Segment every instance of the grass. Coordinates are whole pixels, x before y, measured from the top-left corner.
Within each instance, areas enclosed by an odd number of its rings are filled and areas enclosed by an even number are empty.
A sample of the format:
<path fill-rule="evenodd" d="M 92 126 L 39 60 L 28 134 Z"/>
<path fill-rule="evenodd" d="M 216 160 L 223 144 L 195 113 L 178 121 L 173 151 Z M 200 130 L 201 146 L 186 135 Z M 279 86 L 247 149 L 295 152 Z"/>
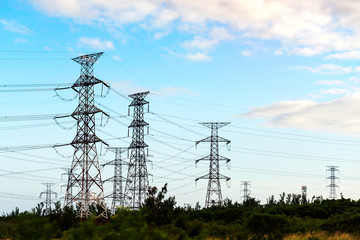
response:
<path fill-rule="evenodd" d="M 331 234 L 324 232 L 313 232 L 315 233 L 297 234 L 291 234 L 284 237 L 284 240 L 360 240 L 360 236 L 358 235 L 353 235 L 346 233 L 341 233 L 337 232 L 333 234 Z"/>

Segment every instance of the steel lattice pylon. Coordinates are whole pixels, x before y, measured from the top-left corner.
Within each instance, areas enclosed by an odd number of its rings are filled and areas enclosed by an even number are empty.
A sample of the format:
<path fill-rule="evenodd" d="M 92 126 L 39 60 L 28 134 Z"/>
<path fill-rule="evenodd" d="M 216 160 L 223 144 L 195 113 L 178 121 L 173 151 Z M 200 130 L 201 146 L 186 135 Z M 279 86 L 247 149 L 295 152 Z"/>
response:
<path fill-rule="evenodd" d="M 228 122 L 207 122 L 205 123 L 199 123 L 205 126 L 211 128 L 211 136 L 199 141 L 196 141 L 196 145 L 202 142 L 211 142 L 210 149 L 210 155 L 206 156 L 195 161 L 197 163 L 202 160 L 210 160 L 209 172 L 210 173 L 195 179 L 196 182 L 200 179 L 209 179 L 208 184 L 206 198 L 205 203 L 205 207 L 210 207 L 214 205 L 222 205 L 222 197 L 221 190 L 220 179 L 226 179 L 227 182 L 231 179 L 226 176 L 220 174 L 219 167 L 219 161 L 224 159 L 227 163 L 231 160 L 219 155 L 219 149 L 218 142 L 224 142 L 228 145 L 231 141 L 218 136 L 218 129 L 231 123 Z"/>
<path fill-rule="evenodd" d="M 44 193 L 46 196 L 44 203 L 45 201 L 45 209 L 46 213 L 49 213 L 51 210 L 52 200 L 51 195 L 54 194 L 56 198 L 57 197 L 57 193 L 51 190 L 51 189 L 53 185 L 54 187 L 55 183 L 42 183 L 45 187 L 46 185 L 46 191 L 44 191 L 40 193 L 40 198 Z"/>
<path fill-rule="evenodd" d="M 133 120 L 129 127 L 133 129 L 132 141 L 129 147 L 131 151 L 127 177 L 125 189 L 125 195 L 129 197 L 126 205 L 132 209 L 139 209 L 142 205 L 146 198 L 149 185 L 146 159 L 145 148 L 149 146 L 144 142 L 144 127 L 148 126 L 148 123 L 144 121 L 144 105 L 150 103 L 144 99 L 149 93 L 149 91 L 146 92 L 143 92 L 130 95 L 128 96 L 134 99 L 128 107 L 134 107 Z"/>
<path fill-rule="evenodd" d="M 126 151 L 128 150 L 128 148 L 116 147 L 109 147 L 108 149 L 113 152 L 115 153 L 115 159 L 102 165 L 102 166 L 109 165 L 113 165 L 114 167 L 114 176 L 104 180 L 104 182 L 109 181 L 113 182 L 113 193 L 104 197 L 108 198 L 112 198 L 111 210 L 112 214 L 115 214 L 117 207 L 122 206 L 124 206 L 125 194 L 124 196 L 123 189 L 123 182 L 127 179 L 122 176 L 122 166 L 124 165 L 128 165 L 128 163 L 122 160 L 121 154 Z"/>
<path fill-rule="evenodd" d="M 339 178 L 335 176 L 336 171 L 340 171 L 337 168 L 340 166 L 327 166 L 327 171 L 330 171 L 330 176 L 326 178 L 329 179 L 330 179 L 330 184 L 326 186 L 330 188 L 329 197 L 329 199 L 333 199 L 335 200 L 337 199 L 336 188 L 340 187 L 335 183 L 338 178 L 339 180 Z"/>
<path fill-rule="evenodd" d="M 307 203 L 307 186 L 301 186 L 301 198 L 302 204 Z"/>
<path fill-rule="evenodd" d="M 242 181 L 241 184 L 243 187 L 243 191 L 242 189 L 243 195 L 243 201 L 247 201 L 249 199 L 251 191 L 249 189 L 250 185 L 250 181 Z"/>
<path fill-rule="evenodd" d="M 104 198 L 103 183 L 101 177 L 100 168 L 96 146 L 96 142 L 103 142 L 95 135 L 95 113 L 101 113 L 106 114 L 94 105 L 94 85 L 101 83 L 108 87 L 104 82 L 93 76 L 93 66 L 102 54 L 102 52 L 93 54 L 83 55 L 71 60 L 73 60 L 81 65 L 81 74 L 77 81 L 72 85 L 72 89 L 78 93 L 79 99 L 79 104 L 71 116 L 77 120 L 77 133 L 71 145 L 75 148 L 66 191 L 64 206 L 69 207 L 75 204 L 79 211 L 78 216 L 82 219 L 90 217 L 90 216 L 107 218 L 107 211 Z M 95 209 L 98 211 L 96 214 Z"/>

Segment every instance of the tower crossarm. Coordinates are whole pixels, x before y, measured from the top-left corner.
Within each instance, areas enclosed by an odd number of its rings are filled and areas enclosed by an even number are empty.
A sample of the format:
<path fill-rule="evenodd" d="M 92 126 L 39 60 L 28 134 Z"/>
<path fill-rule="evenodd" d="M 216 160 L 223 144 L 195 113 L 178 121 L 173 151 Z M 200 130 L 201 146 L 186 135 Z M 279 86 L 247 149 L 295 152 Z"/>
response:
<path fill-rule="evenodd" d="M 200 162 L 198 161 L 206 160 L 210 160 L 210 161 L 212 160 L 211 155 L 206 155 L 208 156 L 205 156 L 199 159 L 195 160 L 196 163 Z M 231 159 L 218 155 L 216 156 L 219 161 L 226 161 L 228 164 L 228 162 L 232 160 L 229 160 Z"/>
<path fill-rule="evenodd" d="M 227 139 L 217 136 L 209 136 L 211 137 L 207 137 L 201 140 L 195 142 L 196 146 L 197 145 L 201 142 L 226 142 L 224 143 L 229 144 L 231 141 Z"/>
<path fill-rule="evenodd" d="M 95 64 L 98 59 L 102 56 L 104 52 L 100 52 L 98 53 L 88 54 L 77 57 L 72 59 L 74 61 L 82 65 L 85 65 L 90 68 Z"/>
<path fill-rule="evenodd" d="M 142 92 L 129 95 L 129 97 L 133 98 L 133 100 L 130 104 L 129 107 L 136 106 L 142 106 L 148 104 L 149 102 L 145 100 L 145 98 L 149 93 L 149 91 L 145 91 L 147 92 Z"/>
<path fill-rule="evenodd" d="M 109 165 L 116 165 L 120 164 L 115 161 L 117 160 L 114 160 L 107 162 L 101 165 L 101 167 L 103 167 Z M 122 159 L 121 164 L 122 165 L 127 165 L 130 164 L 126 161 L 123 161 Z"/>
<path fill-rule="evenodd" d="M 102 83 L 106 86 L 108 86 L 107 84 L 95 77 L 90 75 L 81 75 L 77 80 L 71 87 L 74 91 L 79 92 L 79 89 L 83 87 L 85 87 L 92 86 L 97 84 Z"/>
<path fill-rule="evenodd" d="M 111 177 L 105 180 L 102 181 L 105 182 L 119 182 L 117 181 L 121 182 L 125 182 L 126 180 L 126 178 L 122 177 Z"/>
<path fill-rule="evenodd" d="M 206 174 L 202 176 L 195 179 L 195 181 L 197 181 L 201 179 L 213 179 L 213 175 L 212 177 L 210 174 Z M 215 178 L 218 179 L 226 179 L 224 180 L 229 181 L 231 178 L 221 174 L 220 174 Z"/>
<path fill-rule="evenodd" d="M 216 128 L 218 129 L 231 123 L 229 122 L 201 122 L 200 124 L 210 128 Z"/>

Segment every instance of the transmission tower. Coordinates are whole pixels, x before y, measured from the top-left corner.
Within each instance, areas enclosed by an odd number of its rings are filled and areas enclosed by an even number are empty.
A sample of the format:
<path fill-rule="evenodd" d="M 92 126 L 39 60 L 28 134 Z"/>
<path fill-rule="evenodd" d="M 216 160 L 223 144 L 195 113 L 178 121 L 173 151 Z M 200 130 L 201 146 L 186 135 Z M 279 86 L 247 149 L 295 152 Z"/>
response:
<path fill-rule="evenodd" d="M 307 186 L 301 186 L 301 193 L 302 203 L 306 203 L 307 201 Z"/>
<path fill-rule="evenodd" d="M 83 55 L 71 60 L 73 60 L 81 65 L 81 74 L 77 81 L 72 85 L 72 89 L 78 93 L 79 98 L 79 102 L 77 107 L 71 116 L 77 121 L 77 133 L 71 145 L 75 148 L 66 191 L 64 206 L 69 207 L 75 204 L 79 210 L 78 217 L 84 219 L 91 216 L 108 218 L 104 198 L 103 183 L 101 177 L 100 169 L 96 145 L 97 142 L 104 142 L 95 135 L 95 114 L 102 113 L 109 116 L 94 105 L 94 85 L 101 83 L 105 86 L 108 87 L 104 82 L 93 76 L 93 66 L 102 54 L 102 52 L 93 54 Z M 94 213 L 95 208 L 98 213 Z"/>
<path fill-rule="evenodd" d="M 251 191 L 249 190 L 251 183 L 250 185 L 250 181 L 243 181 L 242 180 L 241 185 L 243 188 L 242 193 L 243 191 L 243 201 L 247 201 L 249 199 Z"/>
<path fill-rule="evenodd" d="M 330 176 L 326 178 L 329 179 L 330 179 L 330 184 L 326 186 L 330 188 L 329 197 L 329 199 L 337 199 L 336 188 L 340 187 L 335 183 L 338 178 L 339 180 L 339 178 L 335 176 L 335 175 L 338 170 L 339 166 L 327 166 L 327 172 L 330 171 Z"/>
<path fill-rule="evenodd" d="M 149 92 L 150 91 L 144 92 L 129 95 L 133 100 L 129 106 L 130 107 L 134 107 L 133 120 L 129 127 L 133 129 L 132 137 L 132 141 L 128 149 L 132 150 L 131 151 L 127 177 L 125 188 L 125 195 L 131 198 L 127 201 L 127 205 L 132 209 L 139 209 L 144 202 L 146 198 L 149 185 L 146 159 L 145 148 L 149 146 L 144 142 L 144 127 L 148 126 L 148 123 L 144 121 L 144 105 L 149 104 L 145 99 Z"/>
<path fill-rule="evenodd" d="M 41 198 L 43 194 L 44 195 L 45 193 L 45 201 L 42 202 L 45 203 L 45 209 L 46 213 L 49 213 L 51 210 L 52 200 L 51 195 L 55 194 L 55 198 L 57 197 L 57 193 L 51 190 L 52 186 L 56 185 L 54 184 L 56 183 L 42 183 L 45 187 L 46 185 L 46 191 L 41 192 L 39 197 Z"/>
<path fill-rule="evenodd" d="M 111 209 L 112 214 L 115 214 L 116 210 L 118 206 L 124 206 L 124 201 L 125 197 L 123 191 L 123 182 L 127 179 L 122 176 L 122 166 L 124 165 L 128 165 L 128 163 L 122 160 L 121 154 L 129 149 L 125 148 L 119 147 L 109 147 L 108 149 L 113 152 L 115 153 L 115 159 L 102 165 L 103 166 L 109 165 L 113 165 L 114 167 L 114 176 L 104 180 L 105 183 L 106 181 L 113 182 L 113 193 L 109 195 L 105 196 L 105 198 L 112 198 L 112 202 Z"/>
<path fill-rule="evenodd" d="M 227 182 L 231 179 L 226 176 L 220 174 L 219 169 L 219 161 L 222 160 L 226 161 L 227 163 L 231 160 L 219 155 L 219 149 L 218 142 L 224 142 L 228 145 L 231 141 L 218 136 L 218 129 L 231 123 L 228 122 L 205 122 L 200 124 L 205 126 L 211 128 L 211 136 L 199 141 L 196 141 L 196 145 L 202 142 L 210 142 L 210 155 L 201 158 L 196 160 L 195 163 L 197 163 L 202 160 L 210 160 L 209 172 L 210 173 L 195 179 L 196 182 L 200 179 L 209 179 L 208 184 L 205 205 L 206 208 L 214 205 L 218 205 L 218 206 L 222 204 L 222 197 L 221 190 L 220 179 L 226 179 Z"/>

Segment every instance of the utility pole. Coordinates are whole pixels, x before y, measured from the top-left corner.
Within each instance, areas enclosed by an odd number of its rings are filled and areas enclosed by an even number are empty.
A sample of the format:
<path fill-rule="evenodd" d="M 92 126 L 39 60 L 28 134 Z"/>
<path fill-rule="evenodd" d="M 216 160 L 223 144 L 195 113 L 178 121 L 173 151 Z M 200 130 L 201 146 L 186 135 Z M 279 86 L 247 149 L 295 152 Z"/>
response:
<path fill-rule="evenodd" d="M 231 179 L 226 176 L 220 174 L 219 167 L 219 161 L 223 160 L 228 163 L 231 160 L 219 155 L 219 142 L 224 142 L 228 145 L 231 141 L 224 138 L 218 136 L 218 129 L 229 124 L 229 122 L 205 122 L 199 124 L 211 128 L 211 136 L 196 142 L 196 146 L 201 142 L 210 142 L 210 154 L 195 161 L 196 165 L 200 160 L 209 160 L 210 162 L 209 169 L 209 173 L 194 180 L 197 181 L 200 179 L 209 179 L 208 184 L 205 205 L 206 208 L 213 206 L 220 206 L 222 203 L 222 197 L 221 190 L 220 179 L 226 179 L 227 182 Z"/>
<path fill-rule="evenodd" d="M 149 187 L 146 156 L 145 150 L 148 146 L 144 141 L 144 127 L 148 127 L 148 123 L 144 121 L 144 106 L 150 103 L 144 99 L 149 93 L 149 91 L 146 92 L 136 93 L 128 96 L 134 99 L 133 100 L 128 107 L 134 107 L 133 120 L 128 127 L 133 129 L 132 136 L 132 141 L 128 149 L 131 150 L 129 165 L 125 188 L 125 196 L 131 198 L 127 201 L 127 205 L 132 209 L 140 209 L 145 200 L 147 196 L 147 191 Z"/>
<path fill-rule="evenodd" d="M 107 114 L 94 105 L 94 85 L 101 83 L 106 87 L 110 87 L 102 81 L 93 76 L 93 66 L 103 53 L 102 52 L 93 54 L 83 55 L 71 60 L 73 60 L 81 65 L 81 74 L 77 81 L 73 84 L 71 88 L 76 91 L 79 97 L 79 102 L 77 107 L 71 115 L 77 122 L 77 133 L 71 144 L 74 148 L 74 153 L 71 168 L 70 170 L 65 198 L 64 207 L 70 207 L 75 204 L 79 210 L 78 215 L 82 220 L 89 217 L 99 217 L 108 218 L 104 197 L 103 183 L 101 177 L 100 167 L 97 152 L 96 143 L 101 142 L 106 143 L 96 136 L 95 131 L 95 114 L 100 113 Z"/>
<path fill-rule="evenodd" d="M 242 189 L 243 195 L 243 201 L 247 201 L 249 198 L 251 191 L 249 190 L 251 183 L 250 185 L 250 181 L 242 181 L 241 184 L 242 187 L 243 185 L 243 191 Z"/>
<path fill-rule="evenodd" d="M 55 183 L 42 183 L 45 187 L 46 185 L 46 191 L 41 192 L 39 197 L 41 198 L 43 194 L 44 195 L 45 193 L 45 201 L 42 202 L 45 202 L 45 210 L 47 214 L 49 214 L 51 210 L 52 200 L 51 195 L 54 194 L 56 199 L 57 195 L 57 193 L 51 190 L 51 189 L 53 185 L 54 187 Z"/>
<path fill-rule="evenodd" d="M 113 152 L 115 153 L 115 159 L 102 165 L 103 166 L 109 165 L 113 165 L 114 167 L 114 176 L 103 181 L 106 182 L 113 182 L 113 193 L 109 195 L 105 196 L 105 198 L 112 198 L 111 211 L 114 215 L 118 206 L 124 206 L 124 202 L 125 198 L 123 191 L 123 184 L 126 180 L 127 179 L 122 176 L 122 166 L 124 165 L 128 165 L 128 163 L 122 160 L 121 154 L 126 151 L 128 150 L 128 148 L 118 147 L 109 147 L 108 149 Z"/>
<path fill-rule="evenodd" d="M 330 171 L 330 176 L 326 178 L 329 179 L 330 179 L 330 184 L 326 186 L 330 188 L 329 196 L 329 200 L 330 199 L 336 200 L 337 199 L 336 188 L 340 187 L 335 183 L 338 178 L 339 180 L 339 178 L 335 176 L 336 172 L 340 171 L 338 170 L 339 166 L 327 166 L 328 169 L 326 170 L 327 172 Z"/>

